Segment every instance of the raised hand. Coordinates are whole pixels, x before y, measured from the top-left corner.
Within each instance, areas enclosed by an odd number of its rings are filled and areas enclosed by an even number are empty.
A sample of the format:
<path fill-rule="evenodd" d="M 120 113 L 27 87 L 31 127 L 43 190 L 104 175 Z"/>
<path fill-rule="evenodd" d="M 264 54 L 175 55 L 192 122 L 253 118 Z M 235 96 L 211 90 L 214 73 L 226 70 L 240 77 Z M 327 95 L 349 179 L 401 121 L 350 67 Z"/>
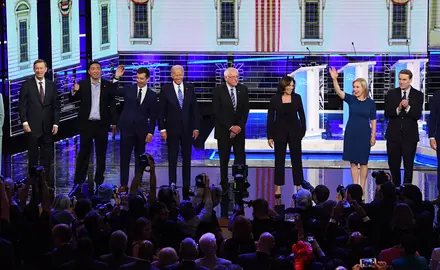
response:
<path fill-rule="evenodd" d="M 332 79 L 336 79 L 338 78 L 338 74 L 337 70 L 333 67 L 332 66 L 329 70 L 330 75 Z"/>
<path fill-rule="evenodd" d="M 76 92 L 80 90 L 80 85 L 76 83 L 76 80 L 73 88 L 73 91 Z"/>
<path fill-rule="evenodd" d="M 124 65 L 119 65 L 116 70 L 115 74 L 115 78 L 116 76 L 117 78 L 122 76 L 124 74 L 125 70 L 125 69 Z"/>

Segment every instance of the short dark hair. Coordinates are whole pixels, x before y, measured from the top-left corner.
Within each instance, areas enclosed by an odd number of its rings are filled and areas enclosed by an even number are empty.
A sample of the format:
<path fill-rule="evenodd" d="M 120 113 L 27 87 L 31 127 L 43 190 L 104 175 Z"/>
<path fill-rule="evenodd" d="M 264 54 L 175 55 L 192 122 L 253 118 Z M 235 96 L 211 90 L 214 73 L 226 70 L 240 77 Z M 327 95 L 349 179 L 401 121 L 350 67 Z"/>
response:
<path fill-rule="evenodd" d="M 313 195 L 314 194 L 316 197 L 316 199 L 318 203 L 323 203 L 328 200 L 329 196 L 330 196 L 330 192 L 328 188 L 324 185 L 319 185 L 315 187 Z"/>
<path fill-rule="evenodd" d="M 150 77 L 150 73 L 149 69 L 145 68 L 146 67 L 142 67 L 137 69 L 137 74 L 145 74 L 146 78 L 148 79 Z"/>
<path fill-rule="evenodd" d="M 350 194 L 351 198 L 359 203 L 361 203 L 362 202 L 363 190 L 361 186 L 357 184 L 351 184 L 347 186 L 346 191 L 347 189 L 347 194 Z"/>
<path fill-rule="evenodd" d="M 101 64 L 97 61 L 93 61 L 89 63 L 88 66 L 87 70 L 91 70 L 90 69 L 93 64 L 95 64 L 99 65 L 100 68 L 102 69 L 102 68 Z"/>
<path fill-rule="evenodd" d="M 36 64 L 40 63 L 44 63 L 45 67 L 47 67 L 47 62 L 45 60 L 41 59 L 38 59 L 34 61 L 33 66 L 34 68 Z"/>
<path fill-rule="evenodd" d="M 253 201 L 253 210 L 256 214 L 261 215 L 268 215 L 269 209 L 269 205 L 267 201 L 264 199 L 260 198 Z"/>
<path fill-rule="evenodd" d="M 411 78 L 412 80 L 413 74 L 409 69 L 402 69 L 399 73 L 399 75 L 404 74 L 404 75 L 408 75 L 410 80 Z"/>
<path fill-rule="evenodd" d="M 295 88 L 296 83 L 295 81 L 292 77 L 288 76 L 284 76 L 280 81 L 278 86 L 277 93 L 279 94 L 283 94 L 285 90 L 286 86 L 287 87 L 292 81 L 294 85 L 294 90 Z"/>

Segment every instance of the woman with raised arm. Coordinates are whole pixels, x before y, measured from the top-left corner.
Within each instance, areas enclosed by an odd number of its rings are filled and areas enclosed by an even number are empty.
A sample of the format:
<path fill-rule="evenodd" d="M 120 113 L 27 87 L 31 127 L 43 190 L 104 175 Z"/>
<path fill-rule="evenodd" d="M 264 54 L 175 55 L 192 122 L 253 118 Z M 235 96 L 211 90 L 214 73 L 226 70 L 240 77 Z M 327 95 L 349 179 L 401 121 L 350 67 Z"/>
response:
<path fill-rule="evenodd" d="M 375 145 L 376 141 L 376 104 L 369 96 L 368 92 L 367 81 L 363 78 L 358 78 L 353 81 L 353 95 L 343 92 L 340 87 L 337 80 L 339 74 L 333 66 L 329 71 L 335 88 L 336 94 L 349 105 L 349 118 L 345 127 L 344 140 L 343 160 L 350 162 L 351 173 L 354 184 L 359 184 L 359 178 L 362 187 L 364 190 L 368 171 L 368 161 L 371 147 Z M 358 166 L 360 166 L 360 175 L 359 170 Z"/>
<path fill-rule="evenodd" d="M 281 186 L 285 184 L 285 161 L 287 144 L 289 145 L 292 168 L 293 180 L 295 186 L 299 190 L 304 179 L 302 163 L 302 150 L 301 143 L 306 131 L 306 120 L 303 106 L 301 96 L 295 93 L 295 80 L 289 76 L 284 76 L 279 83 L 278 90 L 276 94 L 272 96 L 269 106 L 267 117 L 267 137 L 269 146 L 275 150 L 275 164 L 274 181 L 277 188 L 275 195 L 277 199 L 280 195 L 281 191 Z"/>

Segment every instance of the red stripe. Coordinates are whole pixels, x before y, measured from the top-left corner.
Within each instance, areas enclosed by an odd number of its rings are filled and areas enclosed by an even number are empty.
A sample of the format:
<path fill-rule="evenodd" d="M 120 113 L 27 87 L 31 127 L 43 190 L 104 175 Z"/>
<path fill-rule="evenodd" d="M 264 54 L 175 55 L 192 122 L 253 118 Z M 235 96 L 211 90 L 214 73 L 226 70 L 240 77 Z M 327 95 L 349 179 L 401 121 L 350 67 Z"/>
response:
<path fill-rule="evenodd" d="M 277 43 L 277 51 L 281 50 L 280 49 L 280 23 L 281 25 L 280 20 L 280 10 L 281 0 L 278 0 L 278 16 L 277 14 L 278 21 L 277 30 L 278 28 L 277 35 L 278 35 L 277 38 L 278 42 Z"/>
<path fill-rule="evenodd" d="M 270 14 L 271 16 L 270 12 L 271 0 L 266 0 L 267 4 L 267 10 L 266 15 L 267 19 L 266 28 L 266 39 L 267 37 L 266 43 L 267 47 L 266 47 L 265 51 L 270 51 Z"/>
<path fill-rule="evenodd" d="M 275 1 L 278 1 L 276 0 L 272 0 L 272 51 L 276 51 L 275 44 L 276 44 L 275 39 L 275 29 L 277 29 L 275 25 L 276 8 Z"/>
<path fill-rule="evenodd" d="M 261 0 L 261 29 L 260 27 L 261 37 L 260 43 L 261 45 L 261 50 L 259 51 L 265 51 L 264 45 L 265 43 L 265 25 L 264 21 L 265 15 L 265 4 L 264 4 L 266 0 Z"/>

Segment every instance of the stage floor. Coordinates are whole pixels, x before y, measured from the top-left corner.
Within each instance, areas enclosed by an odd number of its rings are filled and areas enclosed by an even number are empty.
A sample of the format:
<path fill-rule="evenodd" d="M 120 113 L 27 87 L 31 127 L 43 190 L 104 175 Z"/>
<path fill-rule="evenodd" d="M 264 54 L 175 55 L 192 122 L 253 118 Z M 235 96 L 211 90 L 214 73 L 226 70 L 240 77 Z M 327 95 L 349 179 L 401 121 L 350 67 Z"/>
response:
<path fill-rule="evenodd" d="M 314 186 L 324 184 L 331 190 L 331 198 L 336 198 L 336 189 L 339 184 L 346 185 L 352 183 L 348 163 L 342 160 L 342 130 L 340 126 L 342 122 L 342 114 L 330 112 L 323 115 L 324 120 L 325 132 L 322 137 L 306 138 L 303 142 L 303 161 L 305 178 Z M 274 164 L 273 152 L 267 145 L 265 134 L 265 114 L 260 112 L 251 112 L 247 128 L 247 139 L 246 147 L 247 163 L 249 167 L 249 175 L 248 179 L 251 185 L 249 189 L 249 199 L 264 197 L 273 205 L 274 201 L 273 168 Z M 54 157 L 54 170 L 56 193 L 68 193 L 73 185 L 75 159 L 79 150 L 79 136 L 56 142 Z M 437 196 L 437 183 L 435 152 L 429 148 L 428 141 L 423 131 L 421 133 L 422 139 L 418 147 L 418 152 L 413 179 L 413 183 L 420 187 L 425 198 L 432 199 Z M 211 134 L 205 142 L 205 149 L 199 149 L 193 148 L 192 161 L 192 178 L 199 173 L 206 172 L 210 177 L 211 183 L 217 185 L 220 181 L 219 162 L 216 150 L 216 143 Z M 166 144 L 161 140 L 157 130 L 152 141 L 145 149 L 154 156 L 157 167 L 157 176 L 158 186 L 168 184 L 168 170 Z M 107 166 L 105 174 L 105 181 L 119 186 L 119 134 L 115 139 L 109 138 L 107 154 Z M 372 148 L 369 165 L 371 171 L 379 169 L 387 169 L 386 146 L 383 137 L 384 123 L 379 121 L 378 126 L 378 140 L 376 146 Z M 9 157 L 6 161 L 5 176 L 13 176 L 13 180 L 18 180 L 25 177 L 27 169 L 27 151 Z M 289 158 L 286 158 L 286 184 L 282 189 L 282 202 L 289 206 L 294 189 L 293 184 Z M 374 180 L 369 176 L 365 192 L 367 202 L 372 200 L 374 196 Z M 93 175 L 94 167 L 94 155 L 92 155 L 89 170 L 89 175 Z M 177 186 L 181 186 L 181 172 L 179 166 Z M 129 178 L 133 176 L 133 159 Z"/>

